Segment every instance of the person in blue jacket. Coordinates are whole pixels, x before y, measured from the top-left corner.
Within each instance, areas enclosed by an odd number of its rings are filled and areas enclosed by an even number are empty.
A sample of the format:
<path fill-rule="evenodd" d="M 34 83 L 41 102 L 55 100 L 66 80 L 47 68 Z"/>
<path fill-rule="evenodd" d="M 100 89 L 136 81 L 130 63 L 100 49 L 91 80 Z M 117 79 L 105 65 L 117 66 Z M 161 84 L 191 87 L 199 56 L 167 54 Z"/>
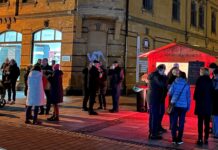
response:
<path fill-rule="evenodd" d="M 179 77 L 175 79 L 175 80 L 172 84 L 169 90 L 169 94 L 171 97 L 171 103 L 175 104 L 174 105 L 174 109 L 172 113 L 170 114 L 172 119 L 172 128 L 171 132 L 172 136 L 172 143 L 175 144 L 183 144 L 182 138 L 183 136 L 184 126 L 186 113 L 190 108 L 190 86 L 187 82 L 186 75 L 185 73 L 181 71 L 179 74 Z M 177 133 L 178 130 L 178 135 Z"/>

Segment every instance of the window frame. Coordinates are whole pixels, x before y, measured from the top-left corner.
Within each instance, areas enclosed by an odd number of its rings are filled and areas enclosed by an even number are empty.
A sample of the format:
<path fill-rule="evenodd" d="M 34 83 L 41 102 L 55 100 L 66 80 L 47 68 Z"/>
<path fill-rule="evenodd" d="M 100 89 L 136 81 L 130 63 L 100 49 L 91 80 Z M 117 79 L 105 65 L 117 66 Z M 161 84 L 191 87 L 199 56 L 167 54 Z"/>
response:
<path fill-rule="evenodd" d="M 46 43 L 44 44 L 49 43 L 60 43 L 61 47 L 62 45 L 63 33 L 60 31 L 55 29 L 49 28 L 44 28 L 46 29 L 42 29 L 35 32 L 33 34 L 32 50 L 31 57 L 31 63 L 35 63 L 33 62 L 34 60 L 34 49 L 35 45 L 39 44 L 40 45 Z M 52 30 L 54 31 L 54 35 L 53 40 L 43 40 L 42 37 L 42 32 L 46 30 Z M 40 34 L 39 36 L 39 40 L 35 40 L 35 36 L 38 32 Z M 57 32 L 61 33 L 61 35 L 60 39 L 57 40 Z M 61 53 L 62 49 L 61 48 L 60 55 L 60 64 L 61 62 L 61 55 L 62 57 Z"/>
<path fill-rule="evenodd" d="M 180 0 L 173 0 L 172 3 L 172 20 L 179 21 L 180 21 L 180 5 L 181 7 L 180 2 L 181 4 Z M 176 13 L 177 14 L 174 13 L 175 11 Z"/>
<path fill-rule="evenodd" d="M 205 16 L 204 17 L 205 13 L 204 6 L 202 5 L 200 5 L 198 10 L 199 10 L 198 24 L 200 29 L 204 29 L 204 28 L 205 18 L 204 20 Z"/>
<path fill-rule="evenodd" d="M 191 1 L 191 16 L 190 20 L 191 18 L 190 22 L 191 26 L 197 27 L 197 5 L 195 1 Z M 193 8 L 194 6 L 194 10 Z"/>
<path fill-rule="evenodd" d="M 211 14 L 211 33 L 216 34 L 216 11 L 212 11 Z"/>
<path fill-rule="evenodd" d="M 152 12 L 153 10 L 153 0 L 142 0 L 142 7 L 144 10 Z"/>

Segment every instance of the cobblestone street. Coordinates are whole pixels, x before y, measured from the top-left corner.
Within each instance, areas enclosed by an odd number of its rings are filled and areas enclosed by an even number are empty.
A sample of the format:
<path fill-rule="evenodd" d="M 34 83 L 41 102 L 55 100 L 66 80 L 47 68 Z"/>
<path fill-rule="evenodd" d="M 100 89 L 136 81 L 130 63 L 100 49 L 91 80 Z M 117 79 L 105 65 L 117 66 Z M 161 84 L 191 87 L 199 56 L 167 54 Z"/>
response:
<path fill-rule="evenodd" d="M 60 122 L 49 122 L 45 119 L 49 116 L 43 115 L 38 118 L 44 123 L 38 126 L 34 125 L 27 125 L 24 123 L 25 117 L 25 99 L 19 91 L 17 102 L 15 105 L 7 105 L 0 110 L 0 147 L 4 149 L 55 149 L 109 149 L 116 150 L 137 149 L 204 149 L 218 149 L 218 140 L 211 138 L 209 140 L 209 146 L 197 147 L 195 143 L 197 138 L 197 123 L 195 118 L 187 117 L 186 120 L 184 138 L 184 144 L 179 146 L 175 146 L 171 144 L 171 135 L 169 129 L 167 133 L 163 134 L 163 140 L 158 141 L 148 140 L 148 113 L 140 113 L 135 111 L 135 97 L 121 97 L 121 112 L 112 114 L 104 110 L 98 111 L 99 115 L 97 116 L 89 116 L 87 112 L 81 111 L 81 107 L 82 97 L 65 97 L 64 102 L 61 106 L 60 113 L 61 111 Z M 165 116 L 163 124 L 164 128 L 168 129 L 168 116 Z M 111 101 L 110 97 L 107 97 L 109 104 L 108 110 L 111 104 L 110 101 Z M 98 103 L 94 105 L 98 108 Z"/>

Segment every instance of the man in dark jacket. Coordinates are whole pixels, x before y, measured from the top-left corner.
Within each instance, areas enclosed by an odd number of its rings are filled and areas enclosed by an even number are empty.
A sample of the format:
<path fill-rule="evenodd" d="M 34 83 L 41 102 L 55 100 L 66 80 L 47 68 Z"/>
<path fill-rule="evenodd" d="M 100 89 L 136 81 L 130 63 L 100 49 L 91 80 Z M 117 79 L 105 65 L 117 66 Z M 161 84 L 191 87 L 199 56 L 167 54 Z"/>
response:
<path fill-rule="evenodd" d="M 42 68 L 43 76 L 43 82 L 44 90 L 46 97 L 47 102 L 46 105 L 46 113 L 48 116 L 51 107 L 50 96 L 50 84 L 48 80 L 47 81 L 47 76 L 52 75 L 53 71 L 52 67 L 48 64 L 48 60 L 47 58 L 43 58 L 41 68 Z M 40 106 L 40 110 L 41 110 L 39 114 L 39 115 L 43 115 L 45 113 L 44 110 L 44 106 Z"/>
<path fill-rule="evenodd" d="M 88 111 L 87 102 L 88 104 L 89 96 L 89 72 L 92 66 L 92 63 L 88 63 L 90 64 L 85 68 L 84 68 L 82 72 L 83 74 L 83 101 L 82 110 L 84 111 Z"/>
<path fill-rule="evenodd" d="M 113 108 L 110 110 L 108 110 L 112 113 L 119 112 L 119 99 L 121 90 L 122 82 L 124 78 L 124 75 L 123 70 L 119 65 L 117 61 L 114 61 L 113 65 L 110 68 L 108 75 L 109 75 L 111 79 L 110 80 L 110 84 L 112 92 L 112 96 Z"/>
<path fill-rule="evenodd" d="M 16 96 L 16 84 L 17 80 L 20 75 L 20 70 L 18 66 L 17 65 L 16 61 L 13 59 L 11 59 L 10 64 L 9 70 L 9 74 L 10 84 L 12 85 L 10 85 L 13 95 L 12 97 L 13 101 L 9 104 L 15 104 Z M 11 94 L 8 99 L 10 99 L 8 100 L 12 99 L 10 98 Z"/>
<path fill-rule="evenodd" d="M 198 117 L 198 139 L 197 143 L 198 145 L 202 145 L 203 143 L 203 121 L 205 126 L 204 133 L 205 131 L 204 138 L 204 143 L 207 144 L 208 144 L 209 132 L 209 125 L 212 109 L 212 101 L 213 87 L 213 83 L 209 75 L 209 70 L 206 68 L 201 68 L 200 71 L 200 77 L 197 79 L 194 94 L 194 99 L 196 103 L 195 108 L 195 115 L 199 116 Z"/>
<path fill-rule="evenodd" d="M 94 63 L 89 71 L 89 92 L 90 96 L 89 103 L 89 114 L 92 115 L 97 115 L 97 111 L 96 113 L 93 108 L 95 102 L 96 94 L 99 89 L 99 84 L 100 72 L 99 68 L 100 70 L 100 65 L 99 61 L 95 60 L 92 62 Z"/>
<path fill-rule="evenodd" d="M 99 93 L 98 98 L 99 96 L 99 101 L 100 107 L 99 105 L 98 109 L 103 109 L 103 107 L 105 111 L 106 109 L 106 100 L 105 95 L 106 97 L 107 83 L 107 72 L 103 65 L 101 65 L 100 68 L 100 77 L 101 77 L 99 81 Z"/>
<path fill-rule="evenodd" d="M 161 139 L 162 137 L 158 135 L 160 124 L 161 115 L 160 117 L 161 111 L 160 112 L 161 104 L 163 104 L 166 96 L 166 79 L 164 73 L 166 68 L 164 64 L 162 64 L 158 66 L 156 71 L 150 74 L 148 78 L 148 91 L 147 96 L 149 107 L 149 114 L 150 112 L 149 121 L 149 138 L 152 139 Z"/>

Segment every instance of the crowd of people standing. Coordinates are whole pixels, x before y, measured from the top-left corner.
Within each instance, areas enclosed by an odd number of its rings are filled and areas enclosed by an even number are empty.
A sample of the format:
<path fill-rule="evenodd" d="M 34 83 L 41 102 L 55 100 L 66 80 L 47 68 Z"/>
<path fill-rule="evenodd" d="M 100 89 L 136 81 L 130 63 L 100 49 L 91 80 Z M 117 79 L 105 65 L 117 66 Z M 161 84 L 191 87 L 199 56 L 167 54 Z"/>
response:
<path fill-rule="evenodd" d="M 89 63 L 87 67 L 83 70 L 84 78 L 84 88 L 83 92 L 84 96 L 83 101 L 83 105 L 82 107 L 84 111 L 88 111 L 90 115 L 97 115 L 98 113 L 93 109 L 95 101 L 96 95 L 98 95 L 99 101 L 99 105 L 98 109 L 102 109 L 106 110 L 107 108 L 105 96 L 106 96 L 107 86 L 107 78 L 109 75 L 110 79 L 110 83 L 112 98 L 113 107 L 109 110 L 112 114 L 113 113 L 119 112 L 119 100 L 122 83 L 124 76 L 122 68 L 120 67 L 118 62 L 114 61 L 110 68 L 107 70 L 102 64 L 102 63 L 97 60 L 92 61 L 94 62 Z M 89 107 L 87 107 L 87 104 L 89 100 Z"/>
<path fill-rule="evenodd" d="M 164 111 L 165 100 L 168 92 L 169 98 L 169 103 L 173 108 L 169 115 L 170 125 L 169 127 L 171 131 L 172 139 L 172 144 L 183 144 L 183 139 L 182 141 L 183 136 L 185 120 L 186 113 L 190 110 L 190 104 L 191 98 L 190 85 L 187 80 L 186 73 L 181 71 L 178 64 L 174 64 L 173 68 L 169 71 L 168 75 L 165 75 L 166 65 L 162 64 L 157 67 L 156 71 L 155 71 L 148 76 L 148 89 L 147 96 L 149 111 L 149 139 L 162 139 L 161 134 L 167 130 L 162 128 L 161 124 L 163 116 Z M 200 75 L 196 82 L 194 94 L 195 106 L 195 115 L 197 115 L 198 121 L 198 138 L 196 144 L 201 145 L 208 144 L 210 125 L 211 116 L 212 116 L 213 128 L 212 130 L 215 138 L 218 138 L 218 100 L 218 67 L 216 66 L 210 73 L 209 69 L 202 67 L 199 71 Z M 203 124 L 204 126 L 204 135 L 203 132 Z"/>
<path fill-rule="evenodd" d="M 8 95 L 8 99 L 7 103 L 13 105 L 11 104 L 15 104 L 16 98 L 16 84 L 17 80 L 20 75 L 20 70 L 18 66 L 17 65 L 16 61 L 13 59 L 10 60 L 7 58 L 4 63 L 3 63 L 1 67 L 2 75 L 2 85 L 3 85 L 5 90 L 7 91 Z M 11 92 L 12 94 L 12 101 L 11 98 Z"/>
<path fill-rule="evenodd" d="M 173 106 L 173 108 L 169 115 L 169 127 L 171 131 L 172 139 L 172 144 L 182 144 L 186 114 L 190 110 L 191 96 L 190 84 L 187 79 L 186 73 L 180 70 L 178 64 L 175 63 L 167 75 L 165 74 L 166 68 L 165 64 L 160 64 L 155 71 L 150 74 L 147 79 L 148 85 L 147 97 L 149 114 L 149 139 L 159 140 L 163 137 L 160 135 L 168 131 L 162 127 L 162 122 L 165 111 L 165 100 L 168 93 L 169 97 L 169 104 Z M 24 75 L 25 87 L 24 93 L 27 98 L 26 101 L 26 118 L 25 123 L 29 124 L 32 123 L 36 125 L 41 123 L 38 119 L 38 115 L 48 115 L 52 105 L 53 107 L 53 115 L 46 120 L 51 121 L 59 121 L 59 109 L 58 104 L 63 102 L 63 88 L 62 81 L 63 73 L 60 69 L 60 65 L 52 61 L 52 66 L 49 65 L 47 57 L 43 59 L 38 59 L 36 64 L 28 66 Z M 114 61 L 110 67 L 106 69 L 99 60 L 95 60 L 89 63 L 87 67 L 83 70 L 84 78 L 84 94 L 82 108 L 84 111 L 88 111 L 89 115 L 99 115 L 94 109 L 97 95 L 99 101 L 99 105 L 98 109 L 102 109 L 107 110 L 106 96 L 108 76 L 110 81 L 110 86 L 112 98 L 112 108 L 109 112 L 114 113 L 119 112 L 119 100 L 122 84 L 124 77 L 123 69 L 119 65 L 118 61 Z M 218 138 L 218 67 L 215 63 L 211 69 L 203 67 L 199 69 L 199 77 L 196 82 L 193 100 L 195 100 L 195 115 L 197 115 L 198 123 L 198 138 L 196 143 L 199 145 L 208 144 L 209 133 L 210 129 L 210 122 L 212 119 L 212 130 L 215 138 Z M 16 98 L 16 82 L 20 74 L 20 70 L 15 60 L 13 59 L 6 59 L 1 67 L 2 73 L 2 83 L 8 94 L 8 104 L 15 104 Z M 33 106 L 34 107 L 33 116 L 32 113 Z M 11 92 L 13 93 L 11 98 Z"/>

